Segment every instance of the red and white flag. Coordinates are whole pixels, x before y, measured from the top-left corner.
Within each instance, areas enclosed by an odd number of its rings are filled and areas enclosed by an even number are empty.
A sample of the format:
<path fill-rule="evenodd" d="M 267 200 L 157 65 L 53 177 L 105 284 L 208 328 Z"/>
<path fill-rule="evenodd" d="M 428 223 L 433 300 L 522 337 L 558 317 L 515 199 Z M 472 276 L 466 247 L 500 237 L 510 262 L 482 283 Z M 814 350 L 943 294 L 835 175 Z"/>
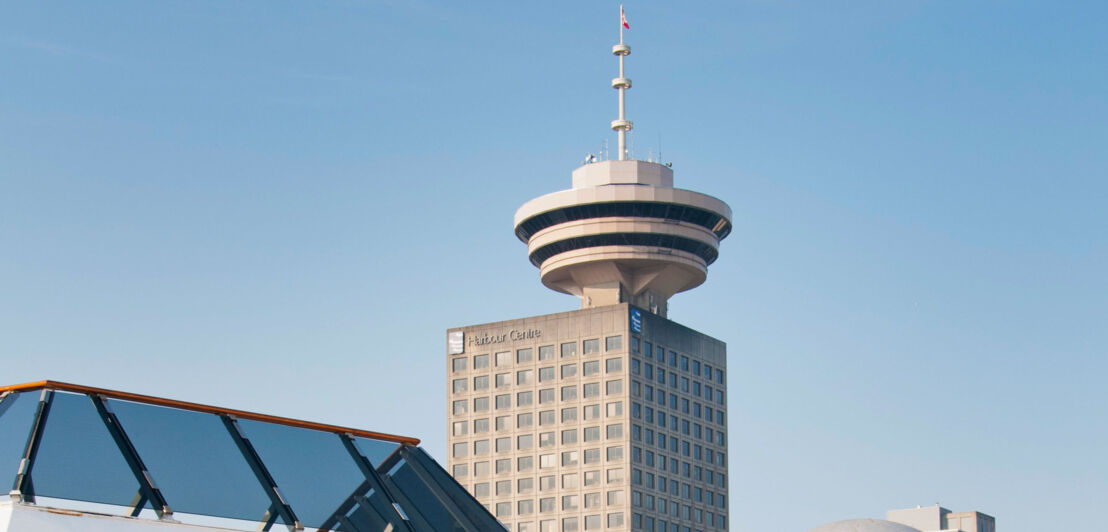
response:
<path fill-rule="evenodd" d="M 621 23 L 623 28 L 630 29 L 630 27 L 626 17 L 622 5 L 621 8 Z"/>

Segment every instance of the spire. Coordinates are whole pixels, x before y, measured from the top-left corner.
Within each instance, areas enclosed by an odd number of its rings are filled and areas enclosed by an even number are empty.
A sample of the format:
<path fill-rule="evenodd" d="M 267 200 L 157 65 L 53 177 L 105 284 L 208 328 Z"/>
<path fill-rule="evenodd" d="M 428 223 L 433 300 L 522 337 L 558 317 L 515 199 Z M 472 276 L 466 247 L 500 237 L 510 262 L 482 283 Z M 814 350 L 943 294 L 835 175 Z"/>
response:
<path fill-rule="evenodd" d="M 611 122 L 611 128 L 617 132 L 618 138 L 618 160 L 627 160 L 627 147 L 626 140 L 627 132 L 633 128 L 633 123 L 626 118 L 626 90 L 631 88 L 631 80 L 625 76 L 625 57 L 631 53 L 631 47 L 623 43 L 623 29 L 629 28 L 622 5 L 620 5 L 620 43 L 612 47 L 613 54 L 619 56 L 619 77 L 612 79 L 612 87 L 618 90 L 619 116 L 617 120 Z"/>

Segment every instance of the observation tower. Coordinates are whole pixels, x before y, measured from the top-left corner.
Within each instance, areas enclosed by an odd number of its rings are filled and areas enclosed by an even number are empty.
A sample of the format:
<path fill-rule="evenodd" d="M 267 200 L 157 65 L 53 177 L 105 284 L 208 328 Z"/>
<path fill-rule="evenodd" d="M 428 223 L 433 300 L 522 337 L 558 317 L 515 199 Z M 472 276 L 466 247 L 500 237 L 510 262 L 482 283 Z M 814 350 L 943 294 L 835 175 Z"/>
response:
<path fill-rule="evenodd" d="M 620 34 L 620 42 L 611 48 L 619 60 L 619 74 L 610 84 L 618 93 L 618 118 L 610 123 L 618 138 L 618 152 L 615 160 L 596 161 L 591 155 L 582 166 L 572 172 L 572 188 L 533 198 L 518 209 L 514 219 L 516 236 L 527 245 L 530 262 L 540 269 L 541 282 L 552 290 L 580 297 L 582 309 L 628 302 L 666 318 L 668 299 L 674 294 L 697 287 L 706 280 L 708 266 L 718 258 L 720 241 L 728 236 L 732 228 L 730 207 L 721 200 L 695 191 L 674 188 L 671 165 L 631 159 L 625 138 L 634 125 L 626 117 L 626 93 L 633 85 L 625 72 L 625 61 L 632 48 L 623 42 L 623 25 Z"/>

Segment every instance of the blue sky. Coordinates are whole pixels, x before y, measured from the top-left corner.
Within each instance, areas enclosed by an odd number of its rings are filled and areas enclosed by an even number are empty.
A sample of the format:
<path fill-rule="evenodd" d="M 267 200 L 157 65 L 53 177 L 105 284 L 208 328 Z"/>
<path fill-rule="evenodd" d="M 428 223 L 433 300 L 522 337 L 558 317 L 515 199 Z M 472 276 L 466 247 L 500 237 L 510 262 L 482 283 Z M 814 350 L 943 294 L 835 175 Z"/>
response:
<path fill-rule="evenodd" d="M 425 2 L 55 2 L 6 2 L 0 14 L 0 381 L 63 380 L 418 436 L 435 457 L 445 458 L 444 331 L 447 327 L 574 309 L 577 300 L 545 290 L 512 231 L 512 213 L 528 198 L 570 186 L 569 171 L 612 136 L 617 4 L 590 2 L 464 4 Z M 732 530 L 805 530 L 824 522 L 931 503 L 995 515 L 1003 532 L 1086 528 L 1108 495 L 1108 214 L 1108 74 L 1103 2 L 839 1 L 821 2 L 627 3 L 635 154 L 673 161 L 677 185 L 719 196 L 734 208 L 735 227 L 703 287 L 672 299 L 671 318 L 728 342 Z"/>

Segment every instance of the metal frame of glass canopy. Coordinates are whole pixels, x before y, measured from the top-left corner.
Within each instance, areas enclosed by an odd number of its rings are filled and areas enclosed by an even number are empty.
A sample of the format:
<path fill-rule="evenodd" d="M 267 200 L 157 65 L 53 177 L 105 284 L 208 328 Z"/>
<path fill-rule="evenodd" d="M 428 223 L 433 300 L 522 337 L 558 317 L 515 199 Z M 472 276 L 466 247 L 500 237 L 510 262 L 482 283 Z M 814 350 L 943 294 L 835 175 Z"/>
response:
<path fill-rule="evenodd" d="M 35 504 L 36 497 L 112 505 L 137 518 L 148 507 L 160 520 L 173 519 L 175 507 L 182 514 L 251 521 L 268 531 L 278 522 L 292 530 L 308 528 L 339 531 L 480 532 L 505 529 L 494 516 L 421 448 L 418 439 L 53 381 L 43 381 L 0 387 L 0 475 L 12 474 L 11 498 L 18 503 Z"/>

